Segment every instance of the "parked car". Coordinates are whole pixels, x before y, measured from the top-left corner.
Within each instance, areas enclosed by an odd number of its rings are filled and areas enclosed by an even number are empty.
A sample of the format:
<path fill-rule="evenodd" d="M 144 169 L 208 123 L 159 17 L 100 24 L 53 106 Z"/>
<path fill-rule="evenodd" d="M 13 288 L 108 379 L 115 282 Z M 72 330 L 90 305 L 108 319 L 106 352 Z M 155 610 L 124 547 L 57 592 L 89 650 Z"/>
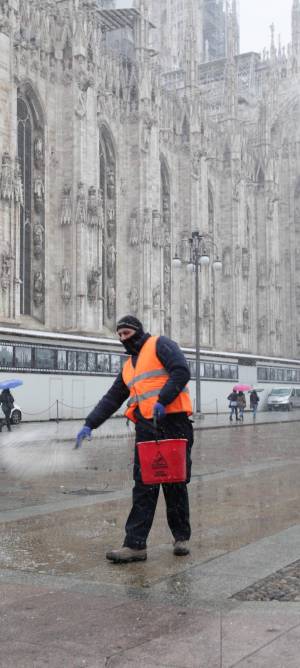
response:
<path fill-rule="evenodd" d="M 268 410 L 290 410 L 294 407 L 300 408 L 300 389 L 289 387 L 283 388 L 273 388 L 270 393 L 267 400 Z"/>
<path fill-rule="evenodd" d="M 19 407 L 15 402 L 11 411 L 10 418 L 11 424 L 15 425 L 20 423 L 22 419 L 22 412 L 20 407 Z M 4 422 L 5 418 L 1 405 L 0 407 L 0 420 Z"/>

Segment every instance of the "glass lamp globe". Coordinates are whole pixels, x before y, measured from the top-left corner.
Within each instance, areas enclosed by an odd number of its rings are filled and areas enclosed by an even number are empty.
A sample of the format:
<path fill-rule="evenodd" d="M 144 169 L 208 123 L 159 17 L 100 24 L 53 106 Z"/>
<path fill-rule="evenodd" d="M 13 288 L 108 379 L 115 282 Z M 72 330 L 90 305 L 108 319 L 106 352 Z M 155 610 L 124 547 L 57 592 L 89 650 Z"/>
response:
<path fill-rule="evenodd" d="M 172 260 L 172 264 L 174 268 L 180 267 L 181 266 L 181 262 L 180 258 L 176 255 L 175 256 Z"/>
<path fill-rule="evenodd" d="M 214 270 L 218 272 L 221 271 L 222 267 L 222 261 L 217 258 L 214 262 L 213 264 Z"/>
<path fill-rule="evenodd" d="M 203 266 L 205 266 L 209 265 L 210 260 L 208 255 L 204 254 L 200 256 L 200 264 Z"/>

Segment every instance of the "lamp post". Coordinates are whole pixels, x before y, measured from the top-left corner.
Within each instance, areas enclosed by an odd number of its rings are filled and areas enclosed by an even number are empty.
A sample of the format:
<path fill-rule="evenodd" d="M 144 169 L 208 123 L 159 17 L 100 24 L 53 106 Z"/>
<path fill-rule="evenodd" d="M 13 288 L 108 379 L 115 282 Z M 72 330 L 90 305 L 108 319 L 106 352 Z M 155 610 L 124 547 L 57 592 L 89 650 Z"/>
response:
<path fill-rule="evenodd" d="M 183 264 L 186 264 L 189 271 L 195 272 L 195 339 L 196 361 L 196 413 L 199 417 L 203 417 L 201 413 L 201 384 L 200 361 L 200 300 L 199 277 L 202 266 L 208 266 L 210 262 L 210 258 L 207 252 L 207 248 L 212 247 L 217 248 L 209 235 L 201 235 L 198 231 L 194 231 L 189 241 L 190 247 L 190 258 L 188 262 L 182 260 L 176 251 L 173 261 L 173 265 L 179 267 Z M 216 253 L 216 258 L 213 262 L 213 268 L 217 271 L 222 268 L 222 262 Z"/>

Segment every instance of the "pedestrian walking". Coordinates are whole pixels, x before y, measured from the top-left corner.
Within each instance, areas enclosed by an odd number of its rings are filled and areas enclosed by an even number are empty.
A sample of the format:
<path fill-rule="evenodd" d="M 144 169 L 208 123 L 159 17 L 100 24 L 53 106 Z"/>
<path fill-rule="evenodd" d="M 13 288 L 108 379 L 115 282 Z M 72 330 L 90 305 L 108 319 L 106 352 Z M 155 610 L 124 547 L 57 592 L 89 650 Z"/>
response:
<path fill-rule="evenodd" d="M 11 427 L 10 418 L 11 412 L 14 405 L 14 399 L 9 389 L 5 389 L 1 392 L 0 397 L 0 402 L 5 418 L 6 425 L 8 431 L 11 431 Z M 0 431 L 2 431 L 3 421 L 1 421 L 0 426 Z"/>
<path fill-rule="evenodd" d="M 238 393 L 237 400 L 238 416 L 239 420 L 243 421 L 244 419 L 244 413 L 246 406 L 246 400 L 244 392 L 240 391 Z"/>
<path fill-rule="evenodd" d="M 238 420 L 238 414 L 237 399 L 238 395 L 236 390 L 233 390 L 228 396 L 227 398 L 229 402 L 230 413 L 229 418 L 231 422 L 233 420 L 233 416 L 234 414 L 237 422 Z"/>
<path fill-rule="evenodd" d="M 158 427 L 159 439 L 182 438 L 187 440 L 187 477 L 184 483 L 163 483 L 162 487 L 166 505 L 167 521 L 174 539 L 173 554 L 180 557 L 189 554 L 189 541 L 191 533 L 187 484 L 190 480 L 191 470 L 191 451 L 193 443 L 193 426 L 189 417 L 192 413 L 192 405 L 187 386 L 190 376 L 188 364 L 178 345 L 166 336 L 154 336 L 145 332 L 142 324 L 135 316 L 129 315 L 120 319 L 117 324 L 117 333 L 129 357 L 110 389 L 87 417 L 84 425 L 77 435 L 76 444 L 78 448 L 84 439 L 90 437 L 92 431 L 102 424 L 128 399 L 125 416 L 135 423 L 136 440 L 133 473 L 134 483 L 132 505 L 125 527 L 125 536 L 122 548 L 108 551 L 105 558 L 113 562 L 120 563 L 145 560 L 147 556 L 147 540 L 153 521 L 161 485 L 145 485 L 142 480 L 137 443 L 154 440 L 155 436 L 154 417 Z"/>
<path fill-rule="evenodd" d="M 260 401 L 259 397 L 256 391 L 257 390 L 252 390 L 250 394 L 250 408 L 252 411 L 253 415 L 253 419 L 257 418 L 256 417 L 257 410 L 259 401 Z"/>

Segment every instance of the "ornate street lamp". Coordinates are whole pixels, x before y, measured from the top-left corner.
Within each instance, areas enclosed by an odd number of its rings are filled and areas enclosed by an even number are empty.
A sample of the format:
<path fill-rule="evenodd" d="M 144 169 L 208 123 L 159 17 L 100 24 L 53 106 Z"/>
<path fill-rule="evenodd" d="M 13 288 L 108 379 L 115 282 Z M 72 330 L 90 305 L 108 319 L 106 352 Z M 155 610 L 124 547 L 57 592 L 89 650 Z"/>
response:
<path fill-rule="evenodd" d="M 210 257 L 206 251 L 211 247 L 216 248 L 215 244 L 209 235 L 201 235 L 198 231 L 194 231 L 189 241 L 190 247 L 190 258 L 188 262 L 181 259 L 176 251 L 173 263 L 173 267 L 179 267 L 183 264 L 186 264 L 189 271 L 195 272 L 195 338 L 196 360 L 196 413 L 198 417 L 203 417 L 201 414 L 201 386 L 200 363 L 200 343 L 199 302 L 200 297 L 199 282 L 199 275 L 202 266 L 208 266 L 210 262 Z M 216 272 L 222 269 L 222 262 L 216 253 L 216 258 L 213 262 L 213 267 Z"/>

